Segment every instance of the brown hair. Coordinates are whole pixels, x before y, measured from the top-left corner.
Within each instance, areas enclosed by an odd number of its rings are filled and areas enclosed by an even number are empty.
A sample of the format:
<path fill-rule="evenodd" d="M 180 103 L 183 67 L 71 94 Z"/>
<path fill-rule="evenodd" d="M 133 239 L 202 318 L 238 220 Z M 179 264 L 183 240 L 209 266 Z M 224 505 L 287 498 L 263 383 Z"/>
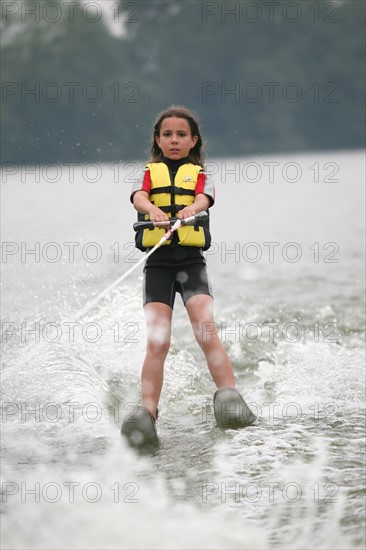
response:
<path fill-rule="evenodd" d="M 187 159 L 194 164 L 200 165 L 203 167 L 204 163 L 203 142 L 200 134 L 198 117 L 190 110 L 183 106 L 171 105 L 170 107 L 160 113 L 159 114 L 154 124 L 153 133 L 153 141 L 151 149 L 151 162 L 158 162 L 162 160 L 163 154 L 161 150 L 156 142 L 155 138 L 160 135 L 160 131 L 162 122 L 165 118 L 174 117 L 186 119 L 189 124 L 192 136 L 197 136 L 198 139 L 195 145 L 190 151 Z"/>

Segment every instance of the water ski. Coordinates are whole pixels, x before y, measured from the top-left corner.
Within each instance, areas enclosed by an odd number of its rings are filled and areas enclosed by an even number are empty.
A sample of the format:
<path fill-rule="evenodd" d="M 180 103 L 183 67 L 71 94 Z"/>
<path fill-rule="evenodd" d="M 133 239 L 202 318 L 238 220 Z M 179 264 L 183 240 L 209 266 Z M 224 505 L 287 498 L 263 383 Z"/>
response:
<path fill-rule="evenodd" d="M 149 411 L 144 407 L 139 406 L 139 407 L 125 418 L 121 428 L 121 434 L 126 437 L 131 446 L 140 449 L 156 449 L 159 445 L 159 441 L 155 427 L 155 420 Z"/>
<path fill-rule="evenodd" d="M 214 393 L 214 412 L 217 424 L 219 428 L 239 428 L 251 425 L 256 420 L 256 416 L 252 412 L 247 405 L 237 389 L 233 388 L 221 388 Z"/>

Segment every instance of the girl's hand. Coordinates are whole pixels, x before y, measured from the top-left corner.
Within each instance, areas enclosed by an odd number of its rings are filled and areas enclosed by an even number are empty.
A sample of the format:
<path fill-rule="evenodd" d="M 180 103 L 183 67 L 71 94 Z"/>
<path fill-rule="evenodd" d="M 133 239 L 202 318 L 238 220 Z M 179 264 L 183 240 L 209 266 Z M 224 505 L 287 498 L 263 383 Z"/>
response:
<path fill-rule="evenodd" d="M 187 206 L 181 210 L 177 213 L 177 217 L 180 219 L 184 219 L 196 215 L 196 211 L 194 207 L 193 209 L 193 206 Z"/>
<path fill-rule="evenodd" d="M 169 216 L 157 207 L 156 206 L 152 206 L 148 213 L 149 217 L 150 217 L 150 221 L 155 222 L 169 221 Z"/>

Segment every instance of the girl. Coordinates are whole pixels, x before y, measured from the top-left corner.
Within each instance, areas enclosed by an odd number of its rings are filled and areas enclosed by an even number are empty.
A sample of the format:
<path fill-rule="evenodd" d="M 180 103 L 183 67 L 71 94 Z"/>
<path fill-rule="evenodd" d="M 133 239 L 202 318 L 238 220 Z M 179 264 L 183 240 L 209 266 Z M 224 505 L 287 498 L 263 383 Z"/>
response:
<path fill-rule="evenodd" d="M 250 424 L 256 419 L 236 389 L 233 371 L 229 358 L 216 332 L 206 331 L 204 327 L 214 326 L 213 297 L 206 270 L 206 263 L 202 251 L 209 248 L 211 242 L 208 223 L 203 226 L 182 226 L 159 248 L 147 259 L 144 270 L 144 308 L 147 326 L 147 348 L 141 376 L 141 406 L 125 419 L 122 426 L 122 432 L 134 446 L 142 446 L 148 443 L 158 443 L 155 425 L 158 404 L 163 382 L 164 364 L 170 345 L 172 315 L 176 291 L 180 293 L 190 319 L 195 337 L 205 356 L 209 370 L 218 389 L 214 397 L 214 407 L 217 424 L 221 427 L 238 427 Z M 184 107 L 172 106 L 159 115 L 154 126 L 151 160 L 140 179 L 132 188 L 131 201 L 138 212 L 138 219 L 155 222 L 156 228 L 143 230 L 136 234 L 136 246 L 143 250 L 151 249 L 165 233 L 162 223 L 173 217 L 183 220 L 209 209 L 215 201 L 213 180 L 203 172 L 203 145 L 198 123 L 193 113 Z"/>

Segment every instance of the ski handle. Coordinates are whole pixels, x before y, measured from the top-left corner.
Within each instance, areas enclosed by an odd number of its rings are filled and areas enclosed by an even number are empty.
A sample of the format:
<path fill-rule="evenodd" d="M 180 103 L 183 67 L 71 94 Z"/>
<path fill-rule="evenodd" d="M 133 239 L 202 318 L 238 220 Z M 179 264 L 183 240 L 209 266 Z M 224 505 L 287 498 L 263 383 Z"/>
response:
<path fill-rule="evenodd" d="M 133 224 L 133 229 L 136 231 L 143 229 L 153 229 L 156 227 L 172 226 L 176 222 L 178 218 L 175 217 L 170 219 L 169 221 L 161 222 L 157 222 L 145 221 L 137 222 Z M 189 224 L 193 222 L 197 223 L 206 221 L 208 217 L 207 212 L 203 211 L 193 216 L 191 216 L 182 220 L 181 221 L 181 225 L 185 225 Z"/>

